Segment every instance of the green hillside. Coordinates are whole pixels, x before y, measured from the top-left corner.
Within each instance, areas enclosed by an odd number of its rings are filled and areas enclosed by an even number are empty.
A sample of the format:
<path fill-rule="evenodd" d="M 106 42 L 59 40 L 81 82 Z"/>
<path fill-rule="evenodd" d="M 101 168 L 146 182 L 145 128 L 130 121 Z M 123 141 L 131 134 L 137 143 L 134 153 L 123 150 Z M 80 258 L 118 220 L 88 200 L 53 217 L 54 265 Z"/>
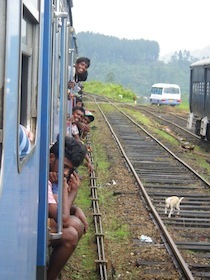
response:
<path fill-rule="evenodd" d="M 77 34 L 77 41 L 79 49 L 79 56 L 88 56 L 91 60 L 91 65 L 88 71 L 88 82 L 93 80 L 105 83 L 110 83 L 122 85 L 129 90 L 134 91 L 136 95 L 143 97 L 148 97 L 150 88 L 152 84 L 160 82 L 169 83 L 174 83 L 180 85 L 183 98 L 188 99 L 189 87 L 190 65 L 194 61 L 198 60 L 190 55 L 189 51 L 184 50 L 184 51 L 179 50 L 175 52 L 168 63 L 165 63 L 159 60 L 159 50 L 160 50 L 158 42 L 141 39 L 137 40 L 118 39 L 118 38 L 111 36 L 107 36 L 90 32 L 81 32 Z"/>

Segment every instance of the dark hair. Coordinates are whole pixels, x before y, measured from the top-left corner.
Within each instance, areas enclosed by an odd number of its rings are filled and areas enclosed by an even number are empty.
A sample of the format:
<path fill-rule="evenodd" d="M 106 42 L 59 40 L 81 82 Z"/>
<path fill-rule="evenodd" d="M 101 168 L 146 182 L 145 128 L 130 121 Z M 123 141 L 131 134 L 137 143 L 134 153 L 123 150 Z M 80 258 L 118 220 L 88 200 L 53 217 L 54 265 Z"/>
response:
<path fill-rule="evenodd" d="M 82 102 L 82 98 L 81 98 L 77 96 L 76 97 L 76 104 L 78 102 Z"/>
<path fill-rule="evenodd" d="M 91 123 L 92 122 L 94 121 L 94 116 L 92 115 L 87 115 L 84 117 L 88 117 Z"/>
<path fill-rule="evenodd" d="M 77 167 L 82 164 L 84 159 L 87 152 L 86 146 L 77 140 L 75 138 L 66 136 L 65 139 L 65 146 L 64 157 L 65 157 L 72 163 L 74 167 Z M 53 153 L 56 158 L 58 159 L 59 157 L 59 136 L 58 134 L 57 140 L 54 144 L 50 149 L 50 153 Z"/>
<path fill-rule="evenodd" d="M 85 116 L 85 109 L 83 107 L 79 106 L 74 106 L 72 109 L 72 113 L 73 113 L 77 110 L 79 110 L 83 112 Z"/>
<path fill-rule="evenodd" d="M 87 68 L 89 68 L 90 64 L 90 59 L 86 57 L 80 57 L 76 60 L 76 64 L 83 62 L 85 62 L 87 64 Z"/>

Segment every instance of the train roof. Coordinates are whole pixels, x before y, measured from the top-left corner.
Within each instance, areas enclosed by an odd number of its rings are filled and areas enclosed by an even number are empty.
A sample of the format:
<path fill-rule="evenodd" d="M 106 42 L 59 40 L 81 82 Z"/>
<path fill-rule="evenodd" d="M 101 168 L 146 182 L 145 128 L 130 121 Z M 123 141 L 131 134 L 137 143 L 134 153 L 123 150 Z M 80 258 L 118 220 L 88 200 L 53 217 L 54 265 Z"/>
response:
<path fill-rule="evenodd" d="M 153 84 L 152 87 L 171 87 L 180 88 L 179 85 L 175 84 L 161 83 L 155 83 L 157 84 Z"/>
<path fill-rule="evenodd" d="M 205 58 L 207 59 L 203 59 L 198 61 L 191 64 L 190 67 L 199 66 L 206 66 L 210 65 L 210 58 Z"/>

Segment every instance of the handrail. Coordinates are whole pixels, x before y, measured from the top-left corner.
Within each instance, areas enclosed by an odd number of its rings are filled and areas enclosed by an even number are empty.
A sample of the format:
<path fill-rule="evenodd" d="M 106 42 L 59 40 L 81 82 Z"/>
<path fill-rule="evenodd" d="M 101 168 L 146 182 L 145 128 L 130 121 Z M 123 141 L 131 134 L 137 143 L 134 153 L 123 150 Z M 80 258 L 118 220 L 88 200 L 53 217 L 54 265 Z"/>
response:
<path fill-rule="evenodd" d="M 72 99 L 71 99 L 67 101 L 67 113 L 70 117 L 72 115 L 73 101 Z M 72 136 L 72 128 L 71 130 L 72 125 L 70 121 L 69 123 L 69 128 L 67 132 L 68 137 L 69 136 Z M 73 66 L 71 66 L 70 69 L 70 80 L 72 79 L 73 73 Z M 71 49 L 71 62 L 73 62 L 73 57 L 74 53 Z M 70 94 L 72 94 L 72 89 L 70 89 Z"/>
<path fill-rule="evenodd" d="M 66 50 L 67 30 L 67 13 L 61 12 L 63 13 L 54 12 L 57 17 L 61 16 L 61 58 L 60 81 L 60 101 L 59 124 L 59 155 L 58 178 L 58 208 L 57 221 L 58 227 L 56 233 L 50 233 L 50 238 L 57 239 L 61 238 L 62 234 L 63 223 L 62 219 L 63 213 L 63 205 L 62 201 L 63 193 L 63 184 L 64 164 L 63 166 L 64 158 L 65 141 L 66 129 L 66 115 L 67 107 L 66 109 L 67 89 L 67 70 L 66 72 L 67 66 Z"/>
<path fill-rule="evenodd" d="M 70 61 L 69 72 L 68 81 L 73 79 L 73 75 L 74 59 L 75 46 L 73 45 L 75 44 L 74 37 L 74 29 L 71 25 L 69 28 L 69 32 L 71 35 L 71 48 L 68 50 L 70 55 Z M 72 99 L 71 99 L 67 101 L 67 113 L 70 117 L 72 115 L 73 101 Z M 71 137 L 72 136 L 72 132 L 71 127 L 72 125 L 70 121 L 69 126 L 69 130 L 67 131 L 67 135 Z M 73 91 L 74 90 L 70 89 L 70 93 L 72 96 Z"/>

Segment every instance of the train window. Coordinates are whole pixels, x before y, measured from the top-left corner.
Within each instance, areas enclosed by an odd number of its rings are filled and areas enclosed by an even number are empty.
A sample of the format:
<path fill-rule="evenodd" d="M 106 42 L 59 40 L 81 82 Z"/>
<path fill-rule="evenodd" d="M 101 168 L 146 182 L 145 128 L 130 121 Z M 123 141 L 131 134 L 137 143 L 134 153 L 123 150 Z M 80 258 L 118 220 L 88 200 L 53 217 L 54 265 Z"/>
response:
<path fill-rule="evenodd" d="M 21 25 L 21 55 L 20 76 L 19 109 L 19 117 L 20 123 L 19 132 L 19 144 L 21 144 L 23 134 L 24 135 L 36 135 L 37 108 L 37 100 L 38 78 L 38 65 L 39 25 L 39 13 L 37 9 L 39 5 L 39 1 L 33 1 L 29 3 L 33 5 L 27 5 L 29 1 L 24 1 L 23 8 L 23 15 Z M 24 160 L 29 153 L 29 148 L 27 152 L 23 152 L 22 148 L 18 144 L 19 164 L 19 171 L 24 157 Z M 33 148 L 36 143 L 30 142 Z M 31 139 L 36 137 L 29 137 L 30 141 Z"/>
<path fill-rule="evenodd" d="M 207 75 L 206 76 L 208 77 L 206 78 L 209 83 L 210 81 L 210 69 L 208 67 L 207 71 Z"/>
<path fill-rule="evenodd" d="M 194 95 L 200 94 L 199 93 L 199 83 L 195 82 L 193 84 L 193 91 Z"/>
<path fill-rule="evenodd" d="M 204 82 L 201 82 L 200 85 L 200 95 L 204 96 L 204 88 L 205 90 L 204 86 Z"/>
<path fill-rule="evenodd" d="M 210 96 L 210 82 L 207 82 L 206 85 L 206 95 L 209 96 Z"/>
<path fill-rule="evenodd" d="M 206 70 L 206 95 L 209 96 L 210 96 L 210 70 L 208 67 Z"/>

